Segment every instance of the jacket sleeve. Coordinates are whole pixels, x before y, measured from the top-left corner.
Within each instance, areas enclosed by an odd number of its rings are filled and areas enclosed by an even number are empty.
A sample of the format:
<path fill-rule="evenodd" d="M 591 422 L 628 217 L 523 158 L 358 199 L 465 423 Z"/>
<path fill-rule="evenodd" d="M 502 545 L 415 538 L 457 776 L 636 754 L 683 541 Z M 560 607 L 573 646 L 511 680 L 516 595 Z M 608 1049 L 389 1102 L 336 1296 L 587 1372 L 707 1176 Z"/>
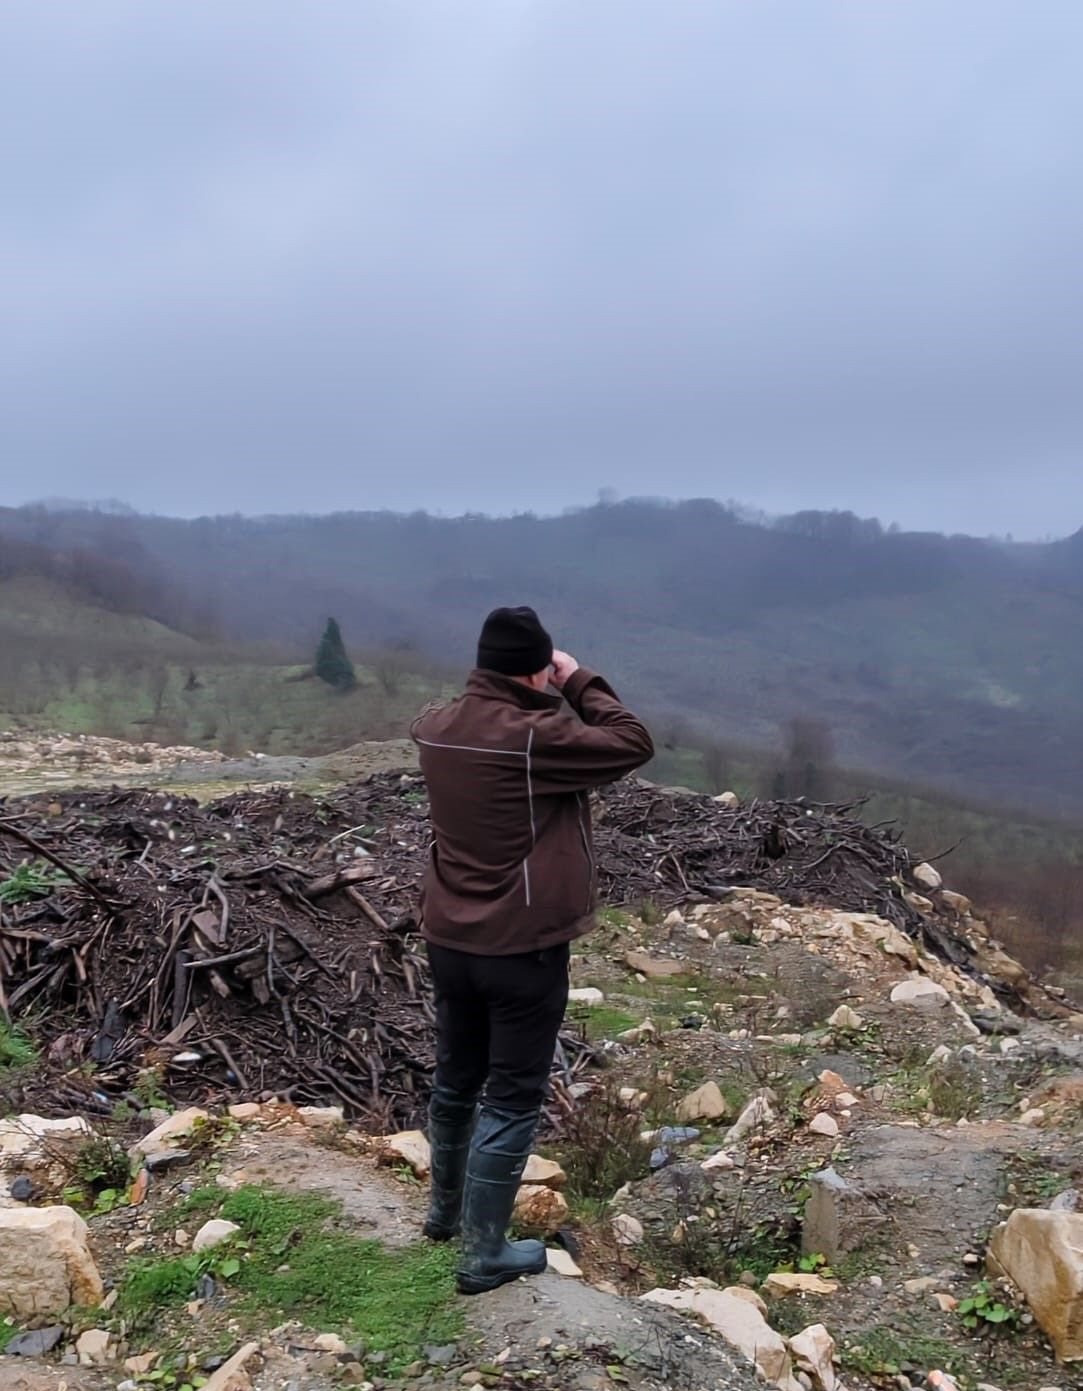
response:
<path fill-rule="evenodd" d="M 576 715 L 565 710 L 537 723 L 531 748 L 531 779 L 535 795 L 587 790 L 616 781 L 649 761 L 655 753 L 652 738 L 643 723 L 622 704 L 604 678 L 582 667 L 566 683 L 563 693 Z"/>

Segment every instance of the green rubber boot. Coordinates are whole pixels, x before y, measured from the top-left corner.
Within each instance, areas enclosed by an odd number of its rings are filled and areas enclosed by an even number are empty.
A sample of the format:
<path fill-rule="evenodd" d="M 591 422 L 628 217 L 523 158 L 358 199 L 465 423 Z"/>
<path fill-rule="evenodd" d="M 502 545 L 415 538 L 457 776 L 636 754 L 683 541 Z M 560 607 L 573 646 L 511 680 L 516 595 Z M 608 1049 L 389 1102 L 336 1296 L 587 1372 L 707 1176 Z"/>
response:
<path fill-rule="evenodd" d="M 468 1157 L 476 1112 L 476 1104 L 437 1090 L 432 1093 L 429 1112 L 428 1135 L 431 1151 L 431 1175 L 429 1211 L 423 1230 L 425 1236 L 434 1241 L 445 1242 L 459 1234 Z"/>
<path fill-rule="evenodd" d="M 470 1296 L 492 1290 L 525 1275 L 539 1274 L 547 1268 L 545 1245 L 535 1240 L 508 1242 L 507 1231 L 538 1120 L 538 1112 L 498 1111 L 484 1106 L 479 1113 L 468 1160 L 462 1210 L 462 1253 L 458 1275 L 458 1289 Z"/>

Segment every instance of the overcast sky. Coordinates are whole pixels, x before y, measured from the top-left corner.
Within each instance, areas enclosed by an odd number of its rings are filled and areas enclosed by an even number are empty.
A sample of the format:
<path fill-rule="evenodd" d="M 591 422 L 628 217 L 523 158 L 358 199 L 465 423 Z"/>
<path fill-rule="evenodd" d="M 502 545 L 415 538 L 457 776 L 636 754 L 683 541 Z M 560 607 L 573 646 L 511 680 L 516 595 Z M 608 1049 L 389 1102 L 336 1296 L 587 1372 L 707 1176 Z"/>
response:
<path fill-rule="evenodd" d="M 840 506 L 911 526 L 1035 536 L 1083 526 L 1083 3 L 1079 0 L 338 0 L 185 3 L 7 0 L 0 27 L 0 503 L 50 496 L 120 498 L 141 509 L 178 513 L 403 508 L 555 511 L 598 493 L 731 497 L 773 511 Z"/>

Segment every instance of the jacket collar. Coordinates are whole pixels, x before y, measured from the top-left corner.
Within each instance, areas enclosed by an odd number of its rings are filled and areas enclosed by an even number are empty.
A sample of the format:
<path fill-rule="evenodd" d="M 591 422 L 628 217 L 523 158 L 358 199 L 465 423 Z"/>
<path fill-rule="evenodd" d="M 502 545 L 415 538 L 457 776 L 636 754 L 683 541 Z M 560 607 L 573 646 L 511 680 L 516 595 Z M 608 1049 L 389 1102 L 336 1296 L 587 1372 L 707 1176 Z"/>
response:
<path fill-rule="evenodd" d="M 466 694 L 486 699 L 501 701 L 525 710 L 548 710 L 561 708 L 563 698 L 558 694 L 548 691 L 537 691 L 505 675 L 487 669 L 477 668 L 470 673 L 466 683 Z"/>

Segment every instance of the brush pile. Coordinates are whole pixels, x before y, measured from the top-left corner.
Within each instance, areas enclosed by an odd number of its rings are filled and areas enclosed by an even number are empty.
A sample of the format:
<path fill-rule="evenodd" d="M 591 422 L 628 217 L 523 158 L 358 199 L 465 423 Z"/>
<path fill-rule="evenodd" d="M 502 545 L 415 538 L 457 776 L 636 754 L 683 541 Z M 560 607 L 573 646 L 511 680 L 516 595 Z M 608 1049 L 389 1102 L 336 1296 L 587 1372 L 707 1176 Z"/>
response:
<path fill-rule="evenodd" d="M 43 1048 L 42 1062 L 11 1103 L 44 1112 L 110 1110 L 120 1098 L 139 1108 L 156 1088 L 178 1103 L 276 1096 L 300 1104 L 341 1104 L 349 1116 L 382 1131 L 419 1122 L 431 1079 L 433 1004 L 415 917 L 417 888 L 430 841 L 423 787 L 417 777 L 385 773 L 319 800 L 284 789 L 237 794 L 206 806 L 168 793 L 116 789 L 7 802 L 0 810 L 0 1012 L 27 1027 Z M 788 900 L 880 913 L 956 963 L 966 958 L 966 941 L 909 905 L 902 894 L 911 859 L 889 830 L 865 828 L 849 809 L 766 802 L 729 809 L 706 798 L 681 796 L 629 781 L 598 798 L 598 875 L 604 902 L 634 905 L 645 898 L 664 906 L 723 895 L 734 884 L 760 886 Z M 592 1050 L 571 1034 L 563 1039 L 555 1071 L 554 1107 L 567 1109 Z"/>

